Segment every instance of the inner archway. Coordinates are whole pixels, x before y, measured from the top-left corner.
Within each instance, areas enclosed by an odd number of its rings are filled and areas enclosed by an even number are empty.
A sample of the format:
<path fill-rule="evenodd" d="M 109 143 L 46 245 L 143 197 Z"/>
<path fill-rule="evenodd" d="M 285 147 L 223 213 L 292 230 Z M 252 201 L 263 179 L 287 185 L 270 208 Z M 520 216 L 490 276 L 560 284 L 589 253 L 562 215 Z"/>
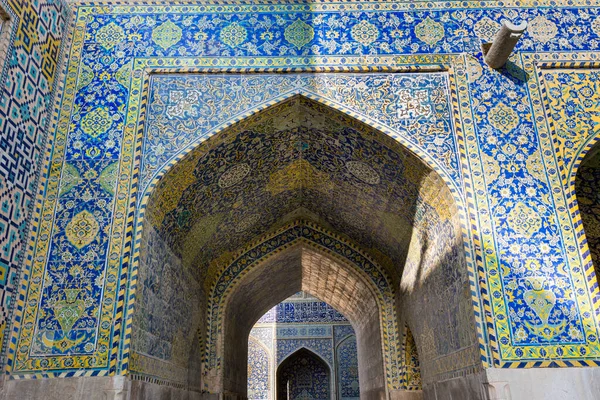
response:
<path fill-rule="evenodd" d="M 361 398 L 389 398 L 393 392 L 410 390 L 404 380 L 406 368 L 398 326 L 411 325 L 419 354 L 424 390 L 451 371 L 439 370 L 440 359 L 453 368 L 453 376 L 477 372 L 481 365 L 459 214 L 455 199 L 441 177 L 419 158 L 386 135 L 334 109 L 298 95 L 243 120 L 201 144 L 164 174 L 147 202 L 140 248 L 137 302 L 132 329 L 132 372 L 151 375 L 148 365 L 171 369 L 174 381 L 215 394 L 225 393 L 232 398 L 246 398 L 247 376 L 248 332 L 263 313 L 300 289 L 312 293 L 344 313 L 356 331 Z"/>
<path fill-rule="evenodd" d="M 232 289 L 228 294 L 212 298 L 211 312 L 215 317 L 208 335 L 208 341 L 210 358 L 222 362 L 221 366 L 209 366 L 208 384 L 217 386 L 222 382 L 224 390 L 239 393 L 246 389 L 247 350 L 244 346 L 251 329 L 259 318 L 274 305 L 300 291 L 312 294 L 341 312 L 350 322 L 356 332 L 361 393 L 365 398 L 386 397 L 388 381 L 393 381 L 394 366 L 398 360 L 395 343 L 397 334 L 392 291 L 383 281 L 383 288 L 377 288 L 373 282 L 373 277 L 386 278 L 375 273 L 371 278 L 359 268 L 317 244 L 313 239 L 322 236 L 334 246 L 344 245 L 336 242 L 336 238 L 309 225 L 296 225 L 296 229 L 303 235 L 293 240 L 286 246 L 261 258 L 247 267 L 243 276 L 231 283 Z M 347 247 L 344 252 L 359 262 L 360 254 L 351 254 Z M 251 254 L 259 251 L 253 247 L 244 254 Z M 383 342 L 391 343 L 384 351 Z M 247 263 L 243 255 L 240 259 Z M 237 343 L 233 347 L 228 343 Z"/>
<path fill-rule="evenodd" d="M 329 366 L 316 354 L 307 349 L 303 348 L 291 355 L 279 365 L 276 376 L 277 384 L 277 400 L 327 400 L 331 399 L 331 375 Z"/>

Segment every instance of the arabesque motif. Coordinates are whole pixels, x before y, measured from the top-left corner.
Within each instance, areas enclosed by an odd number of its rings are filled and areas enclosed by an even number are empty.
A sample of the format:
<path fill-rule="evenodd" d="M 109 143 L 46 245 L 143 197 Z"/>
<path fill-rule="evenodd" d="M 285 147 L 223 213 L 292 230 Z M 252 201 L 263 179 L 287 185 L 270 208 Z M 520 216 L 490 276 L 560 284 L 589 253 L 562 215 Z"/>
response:
<path fill-rule="evenodd" d="M 164 50 L 166 50 L 178 43 L 182 37 L 182 29 L 171 21 L 167 21 L 162 24 L 152 31 L 152 40 Z"/>
<path fill-rule="evenodd" d="M 284 34 L 285 39 L 292 44 L 298 49 L 300 49 L 311 42 L 314 38 L 314 28 L 302 20 L 298 19 L 286 28 Z"/>

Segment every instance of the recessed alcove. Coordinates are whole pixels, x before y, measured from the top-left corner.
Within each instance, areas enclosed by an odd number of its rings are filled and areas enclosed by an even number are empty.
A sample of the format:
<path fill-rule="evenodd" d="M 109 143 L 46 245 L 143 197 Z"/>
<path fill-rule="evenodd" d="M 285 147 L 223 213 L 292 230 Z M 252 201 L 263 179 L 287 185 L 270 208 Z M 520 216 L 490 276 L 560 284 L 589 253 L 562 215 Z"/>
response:
<path fill-rule="evenodd" d="M 226 393 L 232 398 L 248 397 L 248 350 L 261 345 L 247 340 L 255 323 L 270 309 L 299 291 L 310 293 L 341 312 L 355 330 L 360 398 L 373 399 L 414 395 L 445 376 L 439 362 L 453 365 L 453 374 L 467 375 L 479 370 L 480 363 L 458 207 L 443 179 L 428 165 L 389 136 L 337 110 L 302 96 L 294 96 L 246 118 L 199 145 L 164 174 L 148 199 L 140 248 L 139 289 L 132 334 L 133 372 L 148 370 L 147 365 L 161 365 L 175 380 L 210 393 Z M 411 355 L 419 353 L 418 385 L 406 378 L 416 375 L 414 365 L 406 364 Z M 408 343 L 402 327 L 410 325 L 413 340 Z M 405 356 L 409 343 L 415 352 Z"/>

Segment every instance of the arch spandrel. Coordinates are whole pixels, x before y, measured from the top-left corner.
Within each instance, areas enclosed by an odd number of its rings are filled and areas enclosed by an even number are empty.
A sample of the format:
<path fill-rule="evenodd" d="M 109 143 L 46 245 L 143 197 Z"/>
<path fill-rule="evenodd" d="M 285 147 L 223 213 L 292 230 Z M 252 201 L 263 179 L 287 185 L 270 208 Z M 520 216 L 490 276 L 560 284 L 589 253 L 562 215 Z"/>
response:
<path fill-rule="evenodd" d="M 590 291 L 595 291 L 596 282 L 600 279 L 600 264 L 598 223 L 596 207 L 599 201 L 596 195 L 598 188 L 598 163 L 600 148 L 600 133 L 597 128 L 597 124 L 600 119 L 597 109 L 597 104 L 600 98 L 598 94 L 598 80 L 600 72 L 597 68 L 544 68 L 541 72 L 546 91 L 545 99 L 555 152 L 558 160 L 570 215 L 576 235 L 582 263 L 585 269 Z"/>
<path fill-rule="evenodd" d="M 299 95 L 332 107 L 346 114 L 377 128 L 416 154 L 436 171 L 460 198 L 463 194 L 457 139 L 454 131 L 449 96 L 450 91 L 447 74 L 443 73 L 408 73 L 282 74 L 234 74 L 218 75 L 204 74 L 194 75 L 186 74 L 184 79 L 177 75 L 165 76 L 153 76 L 151 80 L 149 110 L 144 134 L 140 180 L 140 203 L 146 202 L 148 194 L 165 172 L 207 139 L 222 132 L 235 124 L 243 123 L 253 116 L 265 112 L 270 107 Z M 260 87 L 260 90 L 240 91 L 238 100 L 232 103 L 228 97 L 214 97 L 206 88 L 214 88 L 213 93 L 223 93 L 223 87 L 236 87 Z M 173 131 L 180 132 L 178 140 L 173 142 Z M 227 101 L 227 107 L 223 107 L 222 101 Z M 194 124 L 189 127 L 181 121 Z"/>
<path fill-rule="evenodd" d="M 573 193 L 574 180 L 579 167 L 586 156 L 600 139 L 600 133 L 594 128 L 600 118 L 597 114 L 596 105 L 600 100 L 598 89 L 598 80 L 599 70 L 594 68 L 587 69 L 579 68 L 543 68 L 541 72 L 546 91 L 546 101 L 548 112 L 549 122 L 552 128 L 555 151 L 560 160 L 560 165 L 563 170 L 563 180 L 569 192 Z M 565 111 L 567 103 L 574 109 L 569 115 Z"/>
<path fill-rule="evenodd" d="M 286 353 L 281 359 L 277 358 L 277 368 L 278 368 L 289 359 L 295 356 L 300 352 L 308 352 L 313 354 L 317 357 L 328 367 L 330 371 L 333 371 L 332 364 L 331 360 L 326 360 L 327 357 L 321 354 L 318 350 L 306 345 L 300 345 L 292 350 L 286 351 L 287 355 Z"/>

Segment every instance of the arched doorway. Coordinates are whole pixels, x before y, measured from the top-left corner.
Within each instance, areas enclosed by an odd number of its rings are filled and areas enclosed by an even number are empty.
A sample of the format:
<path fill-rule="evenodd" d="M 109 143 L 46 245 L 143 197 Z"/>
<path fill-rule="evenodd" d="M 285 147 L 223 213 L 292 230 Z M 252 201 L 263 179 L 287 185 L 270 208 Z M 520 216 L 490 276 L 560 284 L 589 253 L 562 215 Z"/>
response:
<path fill-rule="evenodd" d="M 279 243 L 284 235 L 291 241 L 262 256 L 259 250 L 265 246 L 264 242 L 248 249 L 236 259 L 246 265 L 243 276 L 231 279 L 232 271 L 239 267 L 239 263 L 235 263 L 224 271 L 216 286 L 227 286 L 223 295 L 218 289 L 209 302 L 212 316 L 207 337 L 209 362 L 206 382 L 210 385 L 222 380 L 225 390 L 233 391 L 245 383 L 243 373 L 246 368 L 247 360 L 243 346 L 253 325 L 271 307 L 301 290 L 312 294 L 341 312 L 350 322 L 357 333 L 361 390 L 385 396 L 387 389 L 386 381 L 392 377 L 393 366 L 399 358 L 395 344 L 398 340 L 393 305 L 393 295 L 389 286 L 375 287 L 372 280 L 362 271 L 315 242 L 314 238 L 321 238 L 350 256 L 352 249 L 326 231 L 301 221 L 276 234 Z M 259 259 L 251 263 L 252 255 Z M 384 351 L 383 343 L 390 343 Z M 352 254 L 357 259 L 361 254 Z M 378 273 L 381 280 L 386 278 Z"/>
<path fill-rule="evenodd" d="M 329 366 L 316 354 L 304 348 L 297 351 L 284 360 L 278 367 L 276 376 L 277 382 L 277 400 L 327 400 L 331 399 L 331 374 Z"/>
<path fill-rule="evenodd" d="M 481 365 L 464 249 L 460 216 L 454 197 L 440 176 L 429 166 L 390 137 L 334 109 L 299 95 L 243 120 L 198 146 L 164 175 L 147 202 L 139 256 L 138 301 L 132 328 L 132 357 L 140 364 L 146 355 L 153 357 L 152 363 L 172 367 L 174 376 L 184 376 L 188 385 L 233 398 L 246 398 L 248 339 L 249 331 L 262 314 L 284 299 L 301 290 L 311 293 L 345 314 L 356 331 L 361 398 L 390 398 L 393 392 L 407 390 L 401 336 L 397 326 L 411 325 L 418 348 L 427 349 L 420 356 L 423 385 L 446 376 L 477 372 Z M 439 370 L 440 359 L 454 370 Z M 200 342 L 201 356 L 191 350 Z M 169 277 L 157 275 L 156 270 L 168 271 Z"/>

